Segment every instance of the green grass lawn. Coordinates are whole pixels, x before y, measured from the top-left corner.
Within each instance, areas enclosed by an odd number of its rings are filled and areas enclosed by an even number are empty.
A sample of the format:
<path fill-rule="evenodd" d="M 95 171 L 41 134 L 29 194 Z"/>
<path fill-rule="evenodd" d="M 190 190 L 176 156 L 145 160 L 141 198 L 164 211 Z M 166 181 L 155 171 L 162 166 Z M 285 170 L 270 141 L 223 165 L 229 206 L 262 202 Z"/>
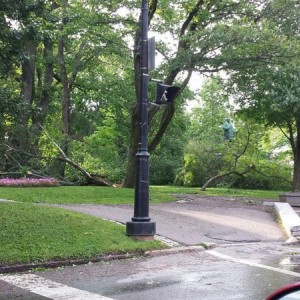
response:
<path fill-rule="evenodd" d="M 43 262 L 53 260 L 84 258 L 107 254 L 118 254 L 151 249 L 157 249 L 166 248 L 166 246 L 157 241 L 138 241 L 125 235 L 125 230 L 124 226 L 105 221 L 95 217 L 62 209 L 40 205 L 24 203 L 14 203 L 0 202 L 0 219 L 1 223 L 0 232 L 0 265 L 8 265 L 20 263 L 32 263 Z"/>
<path fill-rule="evenodd" d="M 76 204 L 83 203 L 106 204 L 126 204 L 133 203 L 133 197 L 134 193 L 133 189 L 126 189 L 105 187 L 89 186 L 62 186 L 58 187 L 37 187 L 33 188 L 23 187 L 0 187 L 0 198 L 26 202 L 45 203 Z"/>
<path fill-rule="evenodd" d="M 36 187 L 32 188 L 26 187 L 0 187 L 0 198 L 32 203 L 45 203 L 68 204 L 77 204 L 81 203 L 98 204 L 134 204 L 134 189 L 127 189 L 107 187 L 85 186 L 62 186 L 60 187 Z M 210 188 L 203 192 L 198 188 L 192 188 L 169 186 L 150 186 L 150 203 L 160 203 L 177 200 L 171 195 L 176 194 L 195 194 L 211 196 L 236 196 L 267 199 L 277 199 L 280 192 L 276 191 L 245 190 L 237 189 L 232 189 Z"/>
<path fill-rule="evenodd" d="M 198 188 L 193 187 L 191 188 L 187 187 L 169 186 L 155 186 L 151 187 L 151 192 L 162 194 L 196 194 L 210 196 L 218 196 L 241 197 L 254 198 L 267 199 L 271 199 L 275 200 L 279 198 L 279 194 L 283 191 L 263 190 L 248 190 L 244 189 L 222 188 L 208 188 L 204 191 L 202 191 Z"/>

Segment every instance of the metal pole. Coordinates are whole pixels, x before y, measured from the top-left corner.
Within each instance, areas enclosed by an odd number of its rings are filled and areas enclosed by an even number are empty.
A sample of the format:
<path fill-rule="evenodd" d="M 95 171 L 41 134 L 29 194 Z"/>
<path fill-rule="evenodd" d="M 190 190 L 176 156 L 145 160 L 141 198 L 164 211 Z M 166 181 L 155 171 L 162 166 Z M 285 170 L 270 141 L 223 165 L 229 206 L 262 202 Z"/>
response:
<path fill-rule="evenodd" d="M 147 95 L 149 79 L 148 72 L 148 0 L 142 0 L 141 15 L 140 63 L 140 82 L 138 106 L 139 114 L 139 134 L 138 151 L 136 155 L 137 162 L 135 188 L 134 215 L 131 222 L 126 222 L 126 234 L 132 236 L 143 238 L 148 237 L 153 237 L 155 233 L 155 222 L 150 222 L 149 211 L 149 164 L 148 141 L 148 102 Z"/>

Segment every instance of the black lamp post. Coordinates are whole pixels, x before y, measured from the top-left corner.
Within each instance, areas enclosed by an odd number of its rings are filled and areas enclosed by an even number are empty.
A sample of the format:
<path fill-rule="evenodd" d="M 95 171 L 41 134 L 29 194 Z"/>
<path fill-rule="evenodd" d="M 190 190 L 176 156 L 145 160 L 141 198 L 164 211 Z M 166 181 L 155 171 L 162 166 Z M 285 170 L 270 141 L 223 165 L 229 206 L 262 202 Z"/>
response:
<path fill-rule="evenodd" d="M 150 238 L 154 236 L 156 228 L 155 222 L 150 222 L 151 218 L 149 216 L 149 167 L 148 138 L 148 99 L 147 95 L 149 79 L 148 72 L 148 0 L 142 0 L 141 15 L 140 63 L 140 83 L 138 107 L 139 113 L 139 134 L 138 151 L 136 155 L 137 163 L 136 171 L 135 190 L 134 215 L 131 222 L 126 222 L 126 234 L 138 238 Z"/>

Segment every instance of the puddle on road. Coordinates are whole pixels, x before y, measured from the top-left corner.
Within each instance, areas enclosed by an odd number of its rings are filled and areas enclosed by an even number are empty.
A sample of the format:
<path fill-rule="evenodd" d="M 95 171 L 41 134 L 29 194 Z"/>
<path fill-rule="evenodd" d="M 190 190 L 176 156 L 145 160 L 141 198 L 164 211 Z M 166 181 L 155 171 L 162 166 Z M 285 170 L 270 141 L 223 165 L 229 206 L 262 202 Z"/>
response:
<path fill-rule="evenodd" d="M 295 255 L 293 256 L 289 256 L 281 258 L 279 264 L 281 266 L 285 268 L 283 269 L 288 269 L 288 270 L 300 273 L 300 255 Z"/>
<path fill-rule="evenodd" d="M 261 263 L 272 266 L 273 267 L 282 269 L 295 272 L 300 273 L 300 255 L 291 255 L 287 256 L 281 256 L 273 257 L 267 260 L 262 260 Z"/>

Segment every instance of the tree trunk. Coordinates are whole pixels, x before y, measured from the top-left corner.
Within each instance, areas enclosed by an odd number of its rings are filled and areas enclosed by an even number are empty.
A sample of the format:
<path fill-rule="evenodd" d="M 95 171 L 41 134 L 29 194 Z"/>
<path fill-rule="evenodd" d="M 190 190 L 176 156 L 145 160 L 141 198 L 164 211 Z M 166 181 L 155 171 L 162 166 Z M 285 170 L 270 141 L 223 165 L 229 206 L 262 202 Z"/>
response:
<path fill-rule="evenodd" d="M 126 173 L 125 178 L 123 182 L 123 187 L 133 187 L 134 185 L 135 176 L 136 160 L 135 156 L 137 152 L 138 144 L 138 131 L 139 133 L 138 125 L 138 118 L 137 107 L 135 106 L 131 113 L 131 136 L 129 148 L 129 152 Z M 153 138 L 149 143 L 148 148 L 149 153 L 155 150 L 159 144 L 175 113 L 175 106 L 174 101 L 164 106 L 164 111 L 161 117 L 159 128 L 156 131 L 156 133 Z M 172 85 L 179 71 L 172 70 L 167 78 L 166 84 Z M 190 79 L 192 72 L 188 72 L 188 74 L 181 86 L 181 89 L 179 93 L 181 93 L 188 83 Z M 156 108 L 148 109 L 148 118 L 149 122 L 150 122 L 158 110 Z M 152 125 L 149 123 L 149 127 Z"/>
<path fill-rule="evenodd" d="M 22 63 L 22 73 L 21 77 L 22 87 L 22 94 L 25 106 L 25 112 L 22 117 L 22 121 L 23 125 L 27 124 L 30 116 L 29 112 L 33 101 L 34 93 L 34 81 L 35 69 L 36 49 L 36 45 L 32 42 L 29 40 L 30 41 L 26 41 L 26 43 L 24 47 L 24 55 L 25 57 Z"/>
<path fill-rule="evenodd" d="M 132 108 L 131 115 L 131 130 L 130 134 L 131 134 L 129 149 L 128 158 L 126 173 L 122 186 L 125 187 L 129 188 L 133 187 L 135 182 L 136 160 L 136 156 L 138 148 L 138 136 L 139 132 L 138 123 L 138 114 L 137 105 L 136 105 Z"/>
<path fill-rule="evenodd" d="M 295 192 L 299 192 L 300 190 L 300 122 L 298 119 L 296 122 L 296 130 L 297 134 L 295 143 L 293 149 L 294 160 L 293 175 L 292 191 Z"/>
<path fill-rule="evenodd" d="M 65 58 L 65 43 L 68 39 L 68 36 L 62 34 L 58 39 L 58 61 L 60 69 L 60 76 L 62 87 L 62 112 L 63 134 L 62 149 L 67 156 L 69 156 L 69 145 L 71 137 L 71 119 L 72 115 L 71 110 L 71 93 L 73 85 L 80 70 L 82 61 L 83 51 L 87 42 L 84 41 L 81 43 L 78 51 L 75 56 L 75 62 L 72 69 L 72 73 L 68 76 L 67 68 Z M 64 177 L 65 173 L 65 163 L 63 163 L 60 169 L 60 176 Z M 68 4 L 68 0 L 64 0 L 64 9 L 65 11 Z M 60 25 L 61 34 L 62 33 L 64 25 Z"/>
<path fill-rule="evenodd" d="M 62 110 L 63 136 L 62 149 L 67 156 L 69 155 L 69 139 L 71 131 L 71 99 L 68 76 L 65 63 L 64 54 L 64 42 L 63 37 L 60 37 L 58 41 L 58 60 L 60 68 L 60 72 L 62 87 Z M 65 163 L 62 163 L 59 171 L 61 177 L 65 177 Z"/>
<path fill-rule="evenodd" d="M 28 151 L 30 147 L 29 128 L 29 122 L 31 115 L 31 110 L 35 91 L 34 87 L 35 81 L 35 70 L 36 50 L 36 46 L 33 41 L 29 40 L 29 39 L 25 41 L 24 50 L 24 57 L 21 66 L 22 71 L 21 78 L 21 94 L 23 98 L 24 110 L 20 117 L 18 127 L 18 131 L 15 138 L 11 138 L 16 142 L 14 145 L 23 149 L 26 151 Z"/>
<path fill-rule="evenodd" d="M 44 39 L 44 52 L 45 70 L 44 74 L 41 73 L 38 80 L 38 87 L 40 96 L 37 100 L 37 104 L 38 110 L 32 119 L 32 125 L 34 129 L 34 135 L 36 145 L 38 144 L 42 128 L 46 119 L 51 98 L 51 90 L 53 79 L 53 70 L 54 66 L 53 55 L 53 42 L 49 39 Z"/>
<path fill-rule="evenodd" d="M 139 85 L 140 81 L 139 79 L 140 77 L 140 28 L 135 32 L 134 53 L 134 67 L 135 89 L 136 101 L 135 105 L 131 108 L 131 123 L 130 140 L 127 165 L 125 177 L 123 181 L 122 187 L 129 188 L 134 187 L 135 181 L 136 161 L 136 157 L 138 146 L 139 127 L 138 104 L 139 91 L 140 87 Z M 141 23 L 141 18 L 140 21 Z"/>

